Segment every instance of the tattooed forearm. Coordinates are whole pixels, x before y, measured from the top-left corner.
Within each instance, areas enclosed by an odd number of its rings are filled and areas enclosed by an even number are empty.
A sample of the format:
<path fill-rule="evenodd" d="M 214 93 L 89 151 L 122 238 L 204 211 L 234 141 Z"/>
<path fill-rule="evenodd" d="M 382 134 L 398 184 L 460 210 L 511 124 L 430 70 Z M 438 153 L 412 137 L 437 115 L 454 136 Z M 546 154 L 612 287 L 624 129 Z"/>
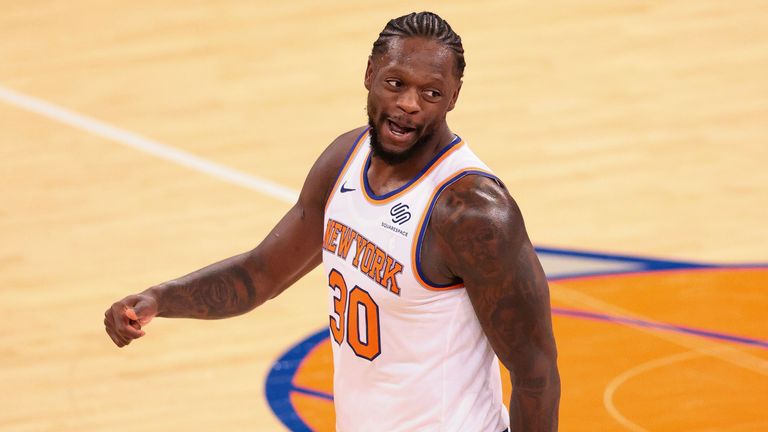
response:
<path fill-rule="evenodd" d="M 516 380 L 515 384 L 518 389 L 522 392 L 534 394 L 541 394 L 546 388 L 548 384 L 548 381 L 546 377 L 531 377 L 533 378 L 520 379 Z"/>
<path fill-rule="evenodd" d="M 536 253 L 527 236 L 519 209 L 513 200 L 501 186 L 486 179 L 477 177 L 462 180 L 444 192 L 435 211 L 431 225 L 436 242 L 445 246 L 441 252 L 447 261 L 446 266 L 452 270 L 457 278 L 463 280 L 479 321 L 492 347 L 503 364 L 509 369 L 513 387 L 510 403 L 511 431 L 557 431 L 560 383 L 556 360 L 557 354 L 552 328 L 548 285 Z"/>
<path fill-rule="evenodd" d="M 518 283 L 519 289 L 515 294 L 504 297 L 499 301 L 494 309 L 486 332 L 503 364 L 509 369 L 513 390 L 509 403 L 511 431 L 557 431 L 560 390 L 560 381 L 556 361 L 556 353 L 549 315 L 548 299 L 528 281 Z"/>
<path fill-rule="evenodd" d="M 259 294 L 242 256 L 237 256 L 220 262 L 188 275 L 149 290 L 158 300 L 159 316 L 210 319 L 226 318 L 244 313 L 252 309 L 264 301 Z"/>
<path fill-rule="evenodd" d="M 513 290 L 494 303 L 490 317 L 490 323 L 486 331 L 501 360 L 510 371 L 513 388 L 513 392 L 510 401 L 511 431 L 550 431 L 557 430 L 560 389 L 560 381 L 556 361 L 556 351 L 551 325 L 549 302 L 546 282 L 538 264 L 531 247 L 526 245 L 521 250 L 518 264 L 516 281 L 507 281 L 507 286 L 514 286 Z M 492 290 L 486 295 L 493 296 Z"/>
<path fill-rule="evenodd" d="M 510 401 L 510 431 L 556 431 L 558 427 L 558 420 L 560 385 L 560 380 L 556 365 L 552 364 L 546 375 L 525 378 L 519 377 L 513 377 L 513 391 Z"/>

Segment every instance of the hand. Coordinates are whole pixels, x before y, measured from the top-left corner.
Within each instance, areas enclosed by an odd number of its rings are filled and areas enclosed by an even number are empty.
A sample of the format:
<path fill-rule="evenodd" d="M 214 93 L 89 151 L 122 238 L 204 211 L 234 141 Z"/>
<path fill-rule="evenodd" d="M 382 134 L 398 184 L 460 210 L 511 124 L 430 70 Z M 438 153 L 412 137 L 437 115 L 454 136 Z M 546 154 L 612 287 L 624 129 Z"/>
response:
<path fill-rule="evenodd" d="M 113 304 L 105 313 L 105 317 L 104 321 L 106 332 L 118 347 L 122 347 L 128 345 L 134 339 L 140 338 L 146 334 L 141 328 L 149 323 L 158 313 L 158 307 L 156 299 L 153 296 L 144 294 L 129 296 Z"/>

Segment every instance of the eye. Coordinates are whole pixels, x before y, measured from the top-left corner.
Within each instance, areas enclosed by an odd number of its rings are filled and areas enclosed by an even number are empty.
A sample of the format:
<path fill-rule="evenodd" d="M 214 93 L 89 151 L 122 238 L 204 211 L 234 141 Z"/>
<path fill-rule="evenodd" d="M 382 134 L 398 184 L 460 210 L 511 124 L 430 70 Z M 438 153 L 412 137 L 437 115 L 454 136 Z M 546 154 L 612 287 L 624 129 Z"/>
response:
<path fill-rule="evenodd" d="M 425 96 L 429 99 L 438 99 L 441 95 L 441 93 L 439 91 L 431 89 L 427 90 L 424 90 L 424 92 Z"/>
<path fill-rule="evenodd" d="M 398 88 L 402 86 L 402 84 L 399 80 L 393 79 L 386 79 L 385 82 L 386 83 L 390 86 L 394 88 Z"/>

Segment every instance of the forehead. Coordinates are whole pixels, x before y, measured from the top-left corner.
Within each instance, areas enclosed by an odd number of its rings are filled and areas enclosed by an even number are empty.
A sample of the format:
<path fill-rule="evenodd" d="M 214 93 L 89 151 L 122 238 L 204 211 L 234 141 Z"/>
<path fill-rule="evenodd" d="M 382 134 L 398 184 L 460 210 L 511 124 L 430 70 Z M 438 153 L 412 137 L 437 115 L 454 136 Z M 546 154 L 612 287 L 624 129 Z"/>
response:
<path fill-rule="evenodd" d="M 374 57 L 374 65 L 379 69 L 403 69 L 424 76 L 428 75 L 445 79 L 455 77 L 454 69 L 456 60 L 452 51 L 439 41 L 420 37 L 394 37 L 387 43 L 387 51 L 382 55 Z"/>

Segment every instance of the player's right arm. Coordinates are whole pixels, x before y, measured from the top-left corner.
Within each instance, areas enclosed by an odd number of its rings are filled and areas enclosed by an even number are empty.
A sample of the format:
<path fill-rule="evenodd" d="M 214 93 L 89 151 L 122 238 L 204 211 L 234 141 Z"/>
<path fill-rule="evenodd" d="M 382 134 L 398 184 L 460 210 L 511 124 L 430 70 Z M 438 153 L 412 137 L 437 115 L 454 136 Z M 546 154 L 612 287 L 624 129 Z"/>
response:
<path fill-rule="evenodd" d="M 116 302 L 105 312 L 104 323 L 108 334 L 115 344 L 121 347 L 144 335 L 142 327 L 155 317 L 167 317 L 209 319 L 227 318 L 245 313 L 276 296 L 315 267 L 321 262 L 324 208 L 345 157 L 362 129 L 358 129 L 340 136 L 323 152 L 309 172 L 297 201 L 259 245 L 252 250 L 226 259 L 179 278 L 160 284 Z"/>

